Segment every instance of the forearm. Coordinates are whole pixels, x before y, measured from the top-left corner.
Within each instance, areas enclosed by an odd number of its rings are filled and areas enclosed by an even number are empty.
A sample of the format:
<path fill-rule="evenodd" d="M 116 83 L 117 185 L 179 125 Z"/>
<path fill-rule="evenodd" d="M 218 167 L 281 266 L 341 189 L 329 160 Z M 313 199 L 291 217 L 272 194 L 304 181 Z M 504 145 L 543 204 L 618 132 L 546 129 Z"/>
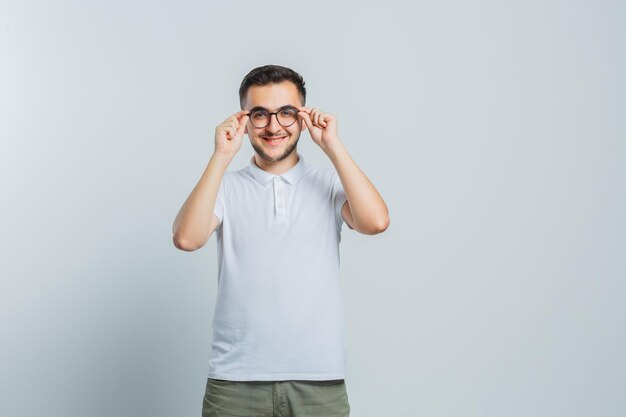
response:
<path fill-rule="evenodd" d="M 197 184 L 188 197 L 179 211 L 173 225 L 173 239 L 176 246 L 182 249 L 191 250 L 196 249 L 204 245 L 210 236 L 212 216 L 220 184 L 228 166 L 232 158 L 214 152 L 203 174 Z"/>
<path fill-rule="evenodd" d="M 372 234 L 382 232 L 388 227 L 389 221 L 389 214 L 387 206 L 379 193 L 371 182 L 361 170 L 340 141 L 337 141 L 337 143 L 325 151 L 332 162 L 337 172 L 345 191 L 354 223 L 355 229 L 360 232 L 368 233 Z"/>

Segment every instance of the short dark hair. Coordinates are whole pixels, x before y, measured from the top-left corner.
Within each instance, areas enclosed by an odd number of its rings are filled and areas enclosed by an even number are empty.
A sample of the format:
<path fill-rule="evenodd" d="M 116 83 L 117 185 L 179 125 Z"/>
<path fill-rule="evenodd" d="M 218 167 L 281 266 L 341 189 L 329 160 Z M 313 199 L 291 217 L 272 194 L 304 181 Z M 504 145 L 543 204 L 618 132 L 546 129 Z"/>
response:
<path fill-rule="evenodd" d="M 277 65 L 265 65 L 252 69 L 244 78 L 239 89 L 240 106 L 243 109 L 248 90 L 251 86 L 256 85 L 260 86 L 287 81 L 294 83 L 297 88 L 303 105 L 305 105 L 306 95 L 305 81 L 301 75 L 289 68 Z"/>

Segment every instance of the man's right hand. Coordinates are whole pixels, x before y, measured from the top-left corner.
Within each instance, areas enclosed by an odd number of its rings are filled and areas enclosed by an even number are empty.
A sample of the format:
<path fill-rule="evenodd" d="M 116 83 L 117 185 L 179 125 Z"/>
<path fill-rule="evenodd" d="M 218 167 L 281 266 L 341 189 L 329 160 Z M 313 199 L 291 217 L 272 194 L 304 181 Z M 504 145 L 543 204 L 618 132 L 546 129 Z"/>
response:
<path fill-rule="evenodd" d="M 232 158 L 240 150 L 242 143 L 242 138 L 244 134 L 246 125 L 249 118 L 247 111 L 242 110 L 229 117 L 222 123 L 216 127 L 215 136 L 215 152 Z"/>
<path fill-rule="evenodd" d="M 181 250 L 194 251 L 205 245 L 208 239 L 219 224 L 219 219 L 213 213 L 220 185 L 229 164 L 242 145 L 242 138 L 245 132 L 248 119 L 247 111 L 239 111 L 228 118 L 222 123 L 216 127 L 215 136 L 215 149 L 205 170 L 200 179 L 179 211 L 176 217 L 172 228 L 174 245 Z"/>

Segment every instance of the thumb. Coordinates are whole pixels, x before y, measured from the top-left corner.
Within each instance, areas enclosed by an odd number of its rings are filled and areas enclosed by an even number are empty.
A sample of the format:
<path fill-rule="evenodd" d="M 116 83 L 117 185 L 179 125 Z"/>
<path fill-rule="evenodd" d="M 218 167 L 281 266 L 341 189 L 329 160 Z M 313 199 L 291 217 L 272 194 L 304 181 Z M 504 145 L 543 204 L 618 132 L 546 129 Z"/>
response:
<path fill-rule="evenodd" d="M 300 111 L 299 114 L 304 120 L 306 124 L 309 131 L 310 132 L 312 132 L 313 126 L 312 127 L 312 122 L 309 116 L 306 112 Z"/>
<path fill-rule="evenodd" d="M 236 136 L 243 136 L 249 116 L 247 115 L 246 115 L 242 117 L 239 122 L 239 126 L 236 133 Z"/>

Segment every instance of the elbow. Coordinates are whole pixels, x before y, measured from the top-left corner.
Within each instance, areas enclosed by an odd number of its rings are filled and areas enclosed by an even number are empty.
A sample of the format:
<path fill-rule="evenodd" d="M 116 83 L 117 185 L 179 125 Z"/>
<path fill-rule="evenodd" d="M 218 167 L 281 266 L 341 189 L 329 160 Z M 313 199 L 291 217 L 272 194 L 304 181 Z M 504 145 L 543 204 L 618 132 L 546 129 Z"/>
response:
<path fill-rule="evenodd" d="M 198 244 L 189 240 L 179 236 L 176 234 L 174 234 L 173 239 L 173 243 L 176 248 L 187 252 L 192 252 L 202 247 L 204 245 L 202 244 L 198 245 Z"/>
<path fill-rule="evenodd" d="M 386 216 L 378 221 L 374 222 L 358 231 L 364 234 L 370 235 L 374 235 L 379 234 L 387 230 L 389 226 L 390 222 L 389 216 Z"/>
<path fill-rule="evenodd" d="M 386 231 L 389 226 L 390 222 L 389 216 L 388 215 L 383 218 L 383 220 L 376 224 L 376 225 L 372 234 L 378 234 L 383 232 Z"/>

